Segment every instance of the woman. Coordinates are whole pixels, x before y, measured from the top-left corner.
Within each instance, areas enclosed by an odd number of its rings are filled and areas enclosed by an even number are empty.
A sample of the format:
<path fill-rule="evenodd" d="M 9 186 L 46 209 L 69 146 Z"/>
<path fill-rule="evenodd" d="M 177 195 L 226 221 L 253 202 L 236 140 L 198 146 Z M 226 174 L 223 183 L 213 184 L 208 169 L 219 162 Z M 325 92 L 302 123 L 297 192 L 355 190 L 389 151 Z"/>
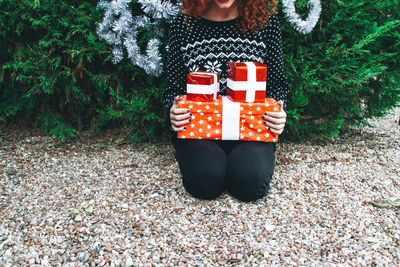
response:
<path fill-rule="evenodd" d="M 282 134 L 286 121 L 285 105 L 289 88 L 285 77 L 282 56 L 280 23 L 274 14 L 276 6 L 275 0 L 184 0 L 182 4 L 182 15 L 178 16 L 171 26 L 169 37 L 169 45 L 167 74 L 168 86 L 163 95 L 164 114 L 167 126 L 170 130 L 172 143 L 176 149 L 175 156 L 182 174 L 183 186 L 192 196 L 202 199 L 215 199 L 226 190 L 232 195 L 242 201 L 254 201 L 264 197 L 268 191 L 270 182 L 274 169 L 274 163 L 275 143 L 240 141 L 177 139 L 176 133 L 183 130 L 191 120 L 191 113 L 186 109 L 177 109 L 177 97 L 186 93 L 186 74 L 198 70 L 217 72 L 221 74 L 221 85 L 220 95 L 226 95 L 227 63 L 231 61 L 240 62 L 252 61 L 264 63 L 268 66 L 267 77 L 267 90 L 266 97 L 271 97 L 283 103 L 283 107 L 279 112 L 267 114 L 263 116 L 265 127 L 269 127 L 270 131 L 277 134 Z"/>

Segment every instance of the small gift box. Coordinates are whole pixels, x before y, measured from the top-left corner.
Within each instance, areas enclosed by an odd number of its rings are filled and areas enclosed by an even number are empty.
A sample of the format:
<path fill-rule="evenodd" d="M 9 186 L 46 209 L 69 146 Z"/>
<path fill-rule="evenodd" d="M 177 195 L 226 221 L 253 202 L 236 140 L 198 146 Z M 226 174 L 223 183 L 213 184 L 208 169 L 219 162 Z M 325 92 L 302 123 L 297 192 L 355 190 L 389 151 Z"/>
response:
<path fill-rule="evenodd" d="M 232 101 L 237 102 L 263 102 L 265 98 L 266 89 L 267 67 L 266 65 L 261 63 L 255 62 L 229 62 L 227 72 L 227 95 Z"/>
<path fill-rule="evenodd" d="M 198 71 L 193 73 L 187 74 L 187 100 L 207 102 L 213 101 L 217 99 L 219 95 L 219 90 L 220 78 L 219 74 L 208 72 L 202 71 Z"/>
<path fill-rule="evenodd" d="M 276 101 L 272 98 L 264 98 L 264 102 L 252 103 L 240 103 L 231 101 L 228 97 L 223 96 L 212 102 L 200 102 L 188 100 L 186 96 L 181 96 L 178 102 L 178 108 L 182 108 L 189 109 L 192 114 L 190 123 L 186 125 L 186 130 L 178 132 L 178 138 L 199 139 L 237 140 L 259 141 L 270 142 L 277 142 L 278 135 L 271 133 L 263 123 L 262 115 L 266 112 L 279 112 L 281 104 Z"/>

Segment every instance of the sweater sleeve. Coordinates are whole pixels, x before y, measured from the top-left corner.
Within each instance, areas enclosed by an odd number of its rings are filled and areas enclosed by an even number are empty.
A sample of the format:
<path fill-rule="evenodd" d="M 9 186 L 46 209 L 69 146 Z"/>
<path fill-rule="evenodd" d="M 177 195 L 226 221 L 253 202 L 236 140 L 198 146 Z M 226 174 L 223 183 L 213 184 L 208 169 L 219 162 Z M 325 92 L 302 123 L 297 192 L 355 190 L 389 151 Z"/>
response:
<path fill-rule="evenodd" d="M 170 138 L 177 134 L 172 130 L 170 123 L 170 118 L 169 113 L 174 101 L 175 97 L 186 93 L 185 88 L 186 83 L 185 80 L 185 66 L 183 60 L 183 55 L 181 49 L 182 42 L 181 41 L 184 34 L 182 24 L 178 21 L 179 17 L 171 24 L 168 36 L 168 46 L 169 46 L 167 54 L 167 86 L 163 93 L 162 97 L 163 111 L 164 119 L 166 128 L 169 132 Z"/>
<path fill-rule="evenodd" d="M 267 88 L 266 97 L 271 97 L 278 101 L 281 100 L 284 102 L 284 109 L 286 110 L 287 106 L 287 102 L 289 87 L 285 74 L 283 55 L 282 44 L 282 36 L 280 22 L 276 16 L 271 16 L 270 21 L 270 25 L 266 34 L 267 53 L 266 54 L 265 63 L 267 66 Z"/>

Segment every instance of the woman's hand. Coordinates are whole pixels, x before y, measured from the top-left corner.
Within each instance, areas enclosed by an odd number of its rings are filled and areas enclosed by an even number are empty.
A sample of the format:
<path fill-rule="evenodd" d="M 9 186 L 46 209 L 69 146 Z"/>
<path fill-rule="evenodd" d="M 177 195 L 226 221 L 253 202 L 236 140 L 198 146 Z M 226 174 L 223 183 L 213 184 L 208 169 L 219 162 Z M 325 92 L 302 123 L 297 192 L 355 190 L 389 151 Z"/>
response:
<path fill-rule="evenodd" d="M 172 129 L 176 132 L 179 132 L 184 130 L 187 128 L 184 125 L 188 124 L 191 120 L 191 115 L 192 115 L 188 109 L 181 109 L 177 108 L 177 101 L 179 100 L 179 96 L 177 96 L 174 100 L 174 102 L 170 110 L 170 121 Z"/>
<path fill-rule="evenodd" d="M 277 101 L 281 104 L 280 111 L 278 112 L 267 112 L 262 116 L 265 121 L 263 122 L 272 133 L 280 135 L 283 131 L 286 123 L 286 117 L 287 117 L 286 113 L 283 109 L 283 102 L 281 101 Z"/>

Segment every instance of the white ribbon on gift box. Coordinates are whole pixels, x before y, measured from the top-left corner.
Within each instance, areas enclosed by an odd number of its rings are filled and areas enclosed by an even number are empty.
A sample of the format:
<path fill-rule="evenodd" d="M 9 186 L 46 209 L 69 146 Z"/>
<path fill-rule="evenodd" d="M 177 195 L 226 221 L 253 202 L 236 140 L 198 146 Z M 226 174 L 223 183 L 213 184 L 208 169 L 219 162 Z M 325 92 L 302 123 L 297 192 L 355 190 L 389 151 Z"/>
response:
<path fill-rule="evenodd" d="M 240 113 L 240 103 L 231 101 L 228 97 L 224 96 L 222 98 L 222 140 L 239 140 Z"/>
<path fill-rule="evenodd" d="M 214 77 L 214 81 L 212 85 L 192 84 L 187 84 L 187 93 L 194 94 L 213 94 L 213 100 L 216 100 L 217 96 L 217 94 L 219 91 L 219 85 L 218 78 L 217 74 L 213 73 L 205 72 L 195 72 L 191 74 L 211 75 Z"/>
<path fill-rule="evenodd" d="M 255 100 L 255 92 L 258 91 L 265 91 L 266 89 L 266 81 L 263 81 L 257 82 L 256 77 L 256 67 L 254 63 L 252 62 L 243 62 L 246 64 L 247 68 L 247 81 L 234 81 L 228 78 L 227 81 L 227 87 L 235 91 L 246 91 L 246 97 L 245 102 L 254 102 Z"/>

